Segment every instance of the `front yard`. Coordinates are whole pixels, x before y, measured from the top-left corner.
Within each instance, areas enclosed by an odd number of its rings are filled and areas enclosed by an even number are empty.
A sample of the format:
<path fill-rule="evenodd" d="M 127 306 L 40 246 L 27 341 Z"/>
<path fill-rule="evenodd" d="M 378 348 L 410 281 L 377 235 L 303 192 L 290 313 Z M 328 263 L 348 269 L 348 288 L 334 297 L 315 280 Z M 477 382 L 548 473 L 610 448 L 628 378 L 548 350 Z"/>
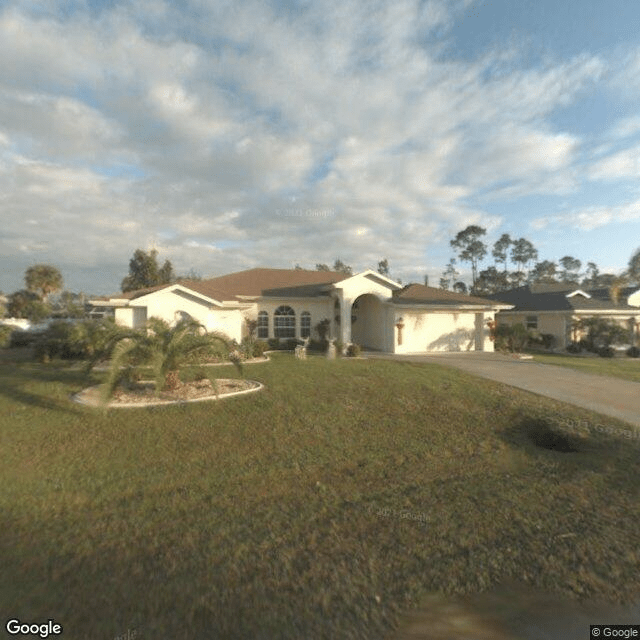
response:
<path fill-rule="evenodd" d="M 543 354 L 531 351 L 530 353 L 534 356 L 534 361 L 546 364 L 569 367 L 585 373 L 615 377 L 640 383 L 640 358 L 631 358 L 623 355 L 615 358 L 604 358 L 596 356 L 579 356 L 568 354 L 555 354 L 547 353 Z"/>
<path fill-rule="evenodd" d="M 72 404 L 68 396 L 103 379 L 58 365 L 0 364 L 0 505 L 3 521 L 0 531 L 0 611 L 26 622 L 54 621 L 63 625 L 65 638 L 111 639 L 134 631 L 136 640 L 355 638 L 382 639 L 425 592 L 464 593 L 480 591 L 511 577 L 563 595 L 630 601 L 640 594 L 640 503 L 638 493 L 640 440 L 621 423 L 437 365 L 314 357 L 299 362 L 289 354 L 273 354 L 269 363 L 246 367 L 246 376 L 266 384 L 260 393 L 216 402 L 157 408 L 102 411 Z M 563 428 L 573 453 L 536 446 L 557 444 Z M 224 377 L 237 377 L 235 370 L 225 366 Z"/>

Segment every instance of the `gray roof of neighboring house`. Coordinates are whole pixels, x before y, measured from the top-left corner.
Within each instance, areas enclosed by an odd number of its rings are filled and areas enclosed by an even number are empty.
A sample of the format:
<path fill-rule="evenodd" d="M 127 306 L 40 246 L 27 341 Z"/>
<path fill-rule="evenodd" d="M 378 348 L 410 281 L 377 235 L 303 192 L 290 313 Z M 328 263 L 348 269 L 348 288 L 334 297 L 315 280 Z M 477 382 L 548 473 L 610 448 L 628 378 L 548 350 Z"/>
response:
<path fill-rule="evenodd" d="M 618 305 L 612 302 L 608 288 L 586 289 L 579 286 L 568 286 L 562 283 L 556 283 L 545 285 L 526 285 L 521 287 L 487 296 L 494 300 L 498 300 L 514 305 L 513 311 L 581 311 L 632 310 L 639 311 L 640 307 L 634 307 L 627 304 L 626 299 L 637 289 L 633 288 L 624 288 L 620 292 Z M 588 298 L 578 293 L 570 297 L 567 296 L 577 290 L 582 291 L 592 296 Z"/>

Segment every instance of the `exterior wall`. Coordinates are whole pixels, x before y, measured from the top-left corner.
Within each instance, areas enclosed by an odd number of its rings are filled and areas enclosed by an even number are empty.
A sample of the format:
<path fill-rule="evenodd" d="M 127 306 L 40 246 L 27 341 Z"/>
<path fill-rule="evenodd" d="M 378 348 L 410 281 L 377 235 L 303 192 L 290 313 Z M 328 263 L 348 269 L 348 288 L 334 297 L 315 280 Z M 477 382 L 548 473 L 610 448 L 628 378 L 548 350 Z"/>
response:
<path fill-rule="evenodd" d="M 339 302 L 339 314 L 342 321 L 339 325 L 334 322 L 332 329 L 334 336 L 346 344 L 354 341 L 351 335 L 351 319 L 353 302 L 360 296 L 366 294 L 371 294 L 377 297 L 380 302 L 388 301 L 392 296 L 393 287 L 388 284 L 384 284 L 365 274 L 359 274 L 335 285 L 337 298 Z M 380 307 L 379 312 L 380 320 L 385 326 L 385 330 L 376 338 L 376 342 L 380 344 L 385 343 L 384 351 L 391 350 L 392 345 L 388 344 L 391 340 L 389 320 L 385 311 Z M 374 313 L 373 307 L 369 310 Z"/>
<path fill-rule="evenodd" d="M 629 296 L 627 300 L 627 304 L 631 306 L 635 306 L 640 307 L 640 289 Z"/>
<path fill-rule="evenodd" d="M 402 337 L 402 344 L 398 345 L 398 328 L 394 333 L 394 353 L 409 353 L 439 351 L 473 351 L 476 347 L 476 312 L 462 312 L 458 313 L 446 312 L 409 310 L 402 312 L 396 309 L 396 316 L 401 316 L 403 320 Z M 484 332 L 481 337 L 484 344 Z"/>
<path fill-rule="evenodd" d="M 640 322 L 640 315 L 626 314 L 615 315 L 580 313 L 551 313 L 537 312 L 519 313 L 500 311 L 496 317 L 498 323 L 505 323 L 511 326 L 520 323 L 526 325 L 526 316 L 536 315 L 538 320 L 537 331 L 542 334 L 552 334 L 556 338 L 555 349 L 564 349 L 574 337 L 572 328 L 576 318 L 585 319 L 591 317 L 598 317 L 619 322 L 624 328 L 629 328 L 629 320 L 635 317 L 636 322 Z M 587 335 L 585 330 L 574 335 L 579 340 Z"/>
<path fill-rule="evenodd" d="M 571 314 L 560 313 L 528 312 L 519 312 L 501 311 L 496 314 L 496 320 L 498 324 L 505 324 L 512 326 L 518 324 L 522 324 L 527 327 L 527 316 L 536 316 L 537 320 L 537 327 L 536 331 L 541 334 L 553 334 L 556 340 L 554 348 L 563 350 L 571 339 L 569 334 L 571 325 Z"/>
<path fill-rule="evenodd" d="M 476 313 L 476 333 L 477 335 L 476 350 L 481 350 L 487 352 L 494 352 L 494 342 L 491 338 L 491 332 L 489 324 L 495 322 L 495 312 Z"/>
<path fill-rule="evenodd" d="M 280 299 L 264 299 L 258 302 L 256 309 L 256 316 L 259 311 L 267 311 L 269 318 L 269 338 L 274 338 L 274 313 L 277 308 L 283 305 L 291 307 L 295 313 L 295 318 L 296 338 L 300 338 L 301 334 L 300 319 L 303 312 L 309 312 L 311 316 L 311 336 L 313 340 L 318 338 L 315 326 L 324 319 L 329 319 L 333 321 L 334 314 L 334 302 L 333 298 L 327 298 L 325 299 L 292 300 Z"/>
<path fill-rule="evenodd" d="M 136 329 L 143 327 L 146 323 L 147 320 L 146 307 L 124 307 L 115 309 L 115 320 L 116 324 L 126 327 Z"/>
<path fill-rule="evenodd" d="M 139 328 L 145 325 L 148 318 L 155 317 L 162 319 L 172 325 L 183 317 L 190 317 L 199 322 L 210 332 L 216 331 L 238 341 L 242 338 L 243 320 L 240 310 L 234 309 L 221 309 L 216 307 L 210 308 L 207 304 L 196 299 L 171 291 L 162 290 L 153 294 L 132 302 L 130 307 L 115 308 L 115 319 L 117 324 L 132 328 Z"/>
<path fill-rule="evenodd" d="M 356 319 L 351 325 L 351 341 L 363 347 L 383 351 L 391 351 L 393 338 L 392 330 L 393 326 L 393 313 L 376 297 L 372 295 L 366 295 L 358 299 L 358 309 L 352 309 L 352 314 Z"/>
<path fill-rule="evenodd" d="M 164 320 L 170 324 L 173 324 L 180 319 L 181 313 L 186 314 L 195 320 L 203 324 L 209 330 L 208 324 L 210 307 L 203 301 L 198 301 L 194 298 L 183 296 L 176 292 L 169 290 L 161 290 L 151 295 L 132 301 L 131 306 L 144 306 L 147 310 L 147 318 L 156 317 Z"/>

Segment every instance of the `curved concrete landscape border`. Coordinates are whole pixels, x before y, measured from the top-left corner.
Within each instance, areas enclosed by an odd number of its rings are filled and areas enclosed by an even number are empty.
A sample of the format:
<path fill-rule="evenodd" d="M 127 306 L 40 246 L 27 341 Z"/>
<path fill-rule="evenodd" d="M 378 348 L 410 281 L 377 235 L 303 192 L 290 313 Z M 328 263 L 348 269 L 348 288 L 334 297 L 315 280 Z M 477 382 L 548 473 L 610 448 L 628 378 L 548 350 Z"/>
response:
<path fill-rule="evenodd" d="M 187 399 L 169 400 L 156 399 L 139 402 L 110 402 L 103 406 L 106 408 L 140 408 L 152 406 L 184 404 L 195 402 L 213 401 L 230 397 L 252 393 L 259 391 L 264 388 L 263 384 L 257 381 L 249 380 L 243 381 L 254 386 L 248 389 L 217 394 L 213 393 L 207 396 Z M 75 394 L 70 398 L 76 403 L 95 407 L 102 406 L 97 391 L 103 385 L 94 385 Z"/>

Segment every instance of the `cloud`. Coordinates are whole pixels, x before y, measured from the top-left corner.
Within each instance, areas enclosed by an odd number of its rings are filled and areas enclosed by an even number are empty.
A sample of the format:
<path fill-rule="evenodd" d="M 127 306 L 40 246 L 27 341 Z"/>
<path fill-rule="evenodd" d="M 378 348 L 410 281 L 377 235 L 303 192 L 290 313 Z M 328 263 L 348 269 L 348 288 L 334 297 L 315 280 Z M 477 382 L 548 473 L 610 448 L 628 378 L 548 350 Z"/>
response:
<path fill-rule="evenodd" d="M 640 220 L 640 199 L 610 207 L 590 207 L 573 210 L 566 214 L 555 216 L 547 216 L 535 219 L 530 225 L 533 230 L 540 230 L 552 225 L 557 226 L 571 227 L 583 231 L 591 231 L 595 229 L 612 223 L 631 222 Z"/>
<path fill-rule="evenodd" d="M 637 178 L 640 174 L 640 144 L 638 146 L 620 151 L 601 159 L 592 165 L 589 171 L 589 177 L 593 180 L 619 180 L 629 178 Z"/>
<path fill-rule="evenodd" d="M 599 82 L 607 66 L 602 57 L 585 54 L 540 68 L 518 68 L 513 61 L 517 53 L 494 51 L 469 62 L 443 53 L 442 39 L 465 6 L 451 2 L 327 0 L 286 6 L 262 1 L 175 4 L 149 0 L 143 3 L 85 5 L 64 15 L 55 2 L 44 3 L 36 16 L 25 2 L 0 12 L 0 179 L 3 213 L 8 219 L 1 252 L 9 262 L 19 246 L 47 253 L 54 264 L 61 257 L 80 272 L 91 264 L 125 265 L 135 248 L 157 244 L 182 272 L 192 267 L 207 273 L 252 265 L 329 262 L 337 255 L 366 267 L 384 255 L 402 265 L 424 265 L 427 251 L 470 222 L 496 229 L 503 217 L 482 208 L 480 199 L 518 197 L 533 193 L 560 193 L 572 189 L 582 140 L 551 126 L 547 117 Z M 279 212 L 291 208 L 332 213 L 325 216 L 283 216 Z"/>

